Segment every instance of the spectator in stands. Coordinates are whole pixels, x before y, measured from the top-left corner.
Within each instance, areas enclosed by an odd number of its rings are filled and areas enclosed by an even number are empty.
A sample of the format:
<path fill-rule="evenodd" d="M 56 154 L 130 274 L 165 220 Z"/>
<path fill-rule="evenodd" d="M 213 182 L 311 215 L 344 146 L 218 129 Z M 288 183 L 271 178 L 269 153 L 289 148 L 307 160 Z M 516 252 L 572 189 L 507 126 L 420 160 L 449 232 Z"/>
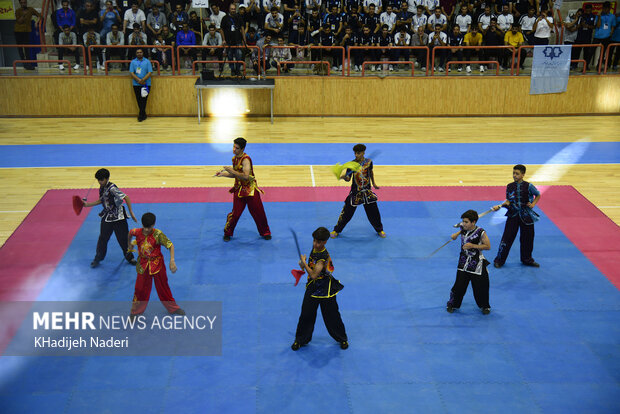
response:
<path fill-rule="evenodd" d="M 241 0 L 239 3 L 240 6 L 244 6 L 246 9 L 246 14 L 245 18 L 247 22 L 255 22 L 259 26 L 258 22 L 262 23 L 262 15 L 260 7 L 260 0 Z M 249 31 L 249 26 L 248 29 Z"/>
<path fill-rule="evenodd" d="M 460 14 L 456 17 L 455 22 L 455 26 L 458 26 L 460 33 L 464 36 L 469 30 L 472 24 L 472 16 L 468 14 L 468 10 L 467 6 L 463 5 L 462 4 Z"/>
<path fill-rule="evenodd" d="M 134 1 L 131 5 L 131 8 L 126 11 L 124 15 L 123 28 L 124 33 L 128 36 L 133 31 L 135 23 L 141 27 L 141 31 L 145 31 L 146 16 L 142 10 L 138 8 L 138 3 Z"/>
<path fill-rule="evenodd" d="M 320 42 L 320 33 L 322 29 L 322 20 L 319 14 L 318 9 L 314 9 L 309 17 L 308 24 L 309 43 L 311 44 L 318 45 Z M 312 60 L 315 60 L 313 56 Z"/>
<path fill-rule="evenodd" d="M 449 46 L 456 46 L 449 50 L 449 56 L 448 61 L 464 61 L 463 49 L 458 46 L 462 46 L 465 34 L 461 32 L 461 28 L 459 25 L 455 25 L 452 32 L 448 37 L 448 42 L 447 42 Z M 458 72 L 462 72 L 462 65 L 458 63 L 457 68 Z M 448 72 L 452 69 L 448 68 Z"/>
<path fill-rule="evenodd" d="M 164 13 L 160 12 L 159 8 L 156 4 L 151 7 L 151 11 L 148 15 L 146 22 L 147 33 L 147 37 L 150 41 L 154 41 L 162 32 L 163 28 L 167 26 L 168 22 L 166 17 Z"/>
<path fill-rule="evenodd" d="M 85 8 L 79 14 L 79 20 L 80 36 L 87 32 L 89 27 L 92 26 L 98 27 L 98 13 L 94 6 L 92 2 L 88 1 L 90 2 L 85 3 Z"/>
<path fill-rule="evenodd" d="M 278 8 L 274 6 L 270 11 L 265 17 L 264 26 L 265 33 L 270 33 L 274 37 L 279 37 L 284 27 L 284 16 L 280 13 Z"/>
<path fill-rule="evenodd" d="M 454 15 L 459 12 L 457 10 L 461 10 L 456 7 L 457 0 L 439 0 L 439 4 L 442 10 L 442 13 L 447 17 L 449 21 L 453 21 Z"/>
<path fill-rule="evenodd" d="M 368 11 L 362 18 L 362 22 L 370 28 L 371 32 L 376 35 L 378 33 L 381 26 L 379 23 L 380 19 L 378 15 L 375 12 L 375 4 L 371 3 L 368 7 Z"/>
<path fill-rule="evenodd" d="M 256 29 L 252 26 L 250 26 L 246 34 L 246 44 L 249 46 L 255 46 L 260 38 L 260 36 L 256 31 Z"/>
<path fill-rule="evenodd" d="M 75 59 L 75 64 L 73 68 L 74 70 L 78 70 L 80 67 L 80 59 L 81 49 L 77 47 L 78 43 L 76 34 L 70 30 L 70 26 L 66 25 L 63 28 L 63 33 L 60 33 L 58 45 L 70 45 L 75 46 L 66 48 L 64 47 L 58 48 L 58 56 L 59 60 L 64 60 L 64 54 L 74 55 Z M 59 70 L 64 70 L 64 66 L 62 62 L 59 65 Z"/>
<path fill-rule="evenodd" d="M 389 33 L 389 29 L 387 24 L 381 25 L 381 30 L 380 35 L 376 36 L 377 46 L 387 46 L 391 47 L 394 45 L 393 36 Z M 377 54 L 378 60 L 393 61 L 393 49 L 385 49 L 379 49 Z M 391 71 L 393 71 L 393 65 L 389 63 L 387 68 Z M 380 64 L 374 67 L 376 71 L 380 71 Z"/>
<path fill-rule="evenodd" d="M 301 6 L 300 0 L 284 0 L 283 3 L 283 8 L 284 22 L 288 22 L 291 17 L 295 12 L 296 10 L 300 10 L 300 20 L 303 20 L 303 17 L 301 17 Z"/>
<path fill-rule="evenodd" d="M 77 22 L 75 12 L 69 8 L 69 0 L 61 0 L 62 7 L 54 13 L 54 22 L 57 28 L 54 34 L 54 41 L 58 44 L 58 37 L 63 30 L 62 29 L 65 25 L 69 26 L 71 31 L 75 31 Z"/>
<path fill-rule="evenodd" d="M 323 23 L 325 25 L 330 25 L 331 33 L 337 38 L 339 37 L 343 29 L 343 20 L 341 15 L 339 14 L 337 5 L 333 5 L 331 8 L 330 13 L 326 14 Z"/>
<path fill-rule="evenodd" d="M 584 13 L 578 20 L 578 32 L 575 44 L 592 44 L 592 38 L 593 30 L 595 26 L 597 18 L 592 12 L 592 5 L 587 3 L 584 7 Z M 584 47 L 579 49 L 583 49 L 584 60 L 586 61 L 586 70 L 589 70 L 589 65 L 591 62 L 595 48 Z"/>
<path fill-rule="evenodd" d="M 429 16 L 433 15 L 434 12 L 436 8 L 441 6 L 440 5 L 439 0 L 420 0 L 420 4 L 424 6 L 425 8 L 425 13 Z M 432 27 L 430 30 L 432 33 L 434 30 Z M 441 8 L 440 11 L 441 13 Z"/>
<path fill-rule="evenodd" d="M 404 26 L 407 33 L 412 33 L 412 21 L 414 14 L 408 10 L 409 8 L 407 1 L 401 1 L 401 7 L 400 11 L 396 14 L 396 26 L 399 27 Z"/>
<path fill-rule="evenodd" d="M 537 19 L 533 26 L 534 34 L 534 39 L 535 45 L 549 45 L 549 40 L 553 31 L 553 17 L 548 16 L 548 12 L 545 8 L 545 10 L 541 10 L 541 15 Z"/>
<path fill-rule="evenodd" d="M 202 35 L 202 33 L 207 31 L 205 26 L 203 28 L 203 24 L 201 19 L 200 19 L 195 11 L 191 11 L 189 15 L 189 20 L 188 22 L 190 30 L 194 32 L 196 39 L 201 39 Z"/>
<path fill-rule="evenodd" d="M 325 24 L 321 33 L 321 46 L 336 46 L 337 42 L 335 37 L 331 31 L 331 25 Z M 332 61 L 332 71 L 336 71 L 341 63 L 341 51 L 336 49 L 324 49 L 319 52 L 320 55 L 331 57 Z"/>
<path fill-rule="evenodd" d="M 190 59 L 185 59 L 185 66 L 187 69 L 191 68 L 194 59 L 195 61 L 196 49 L 184 47 L 182 46 L 192 46 L 196 45 L 196 39 L 195 35 L 193 31 L 189 30 L 189 26 L 188 22 L 182 22 L 182 29 L 177 33 L 176 40 L 176 44 L 178 48 L 179 52 L 179 59 L 183 60 L 184 56 Z"/>
<path fill-rule="evenodd" d="M 33 15 L 40 19 L 41 17 L 40 13 L 33 8 L 28 6 L 26 0 L 19 0 L 20 7 L 15 10 L 15 17 L 14 34 L 17 45 L 27 45 L 31 43 L 30 38 L 32 30 L 32 17 Z M 18 52 L 21 60 L 29 60 L 30 58 L 29 48 L 19 47 Z M 34 65 L 31 63 L 25 63 L 24 68 L 28 70 L 34 70 Z"/>
<path fill-rule="evenodd" d="M 169 25 L 173 32 L 177 33 L 181 30 L 183 23 L 189 23 L 189 17 L 187 13 L 181 4 L 176 4 L 174 12 L 169 16 Z M 219 28 L 219 24 L 215 26 Z M 213 17 L 213 14 L 210 16 Z"/>
<path fill-rule="evenodd" d="M 376 61 L 374 49 L 363 49 L 361 50 L 356 50 L 353 54 L 354 62 L 356 71 L 361 71 L 362 69 L 363 62 L 368 61 Z M 375 37 L 367 25 L 362 25 L 362 32 L 356 39 L 356 46 L 375 46 L 376 42 Z M 371 70 L 370 66 L 368 70 Z"/>
<path fill-rule="evenodd" d="M 396 28 L 396 15 L 393 11 L 392 6 L 388 4 L 385 12 L 381 13 L 379 21 L 382 26 L 387 26 L 389 34 L 392 36 Z"/>
<path fill-rule="evenodd" d="M 521 30 L 526 40 L 528 45 L 535 45 L 534 32 L 534 25 L 537 19 L 535 12 L 535 7 L 530 7 L 527 14 L 520 17 L 519 23 L 521 27 Z"/>
<path fill-rule="evenodd" d="M 428 46 L 428 36 L 425 32 L 425 26 L 419 25 L 416 33 L 412 36 L 411 43 L 412 46 Z M 416 63 L 421 67 L 421 71 L 426 72 L 426 64 L 427 54 L 426 50 L 420 49 L 414 49 L 414 55 L 416 59 Z"/>
<path fill-rule="evenodd" d="M 146 57 L 145 59 L 143 49 L 140 48 L 136 50 L 136 58 L 131 61 L 130 68 L 130 74 L 135 95 L 139 110 L 138 121 L 141 122 L 147 119 L 146 111 L 147 99 L 150 94 L 151 82 L 151 77 L 153 70 L 151 62 Z"/>
<path fill-rule="evenodd" d="M 107 33 L 106 38 L 106 45 L 111 46 L 125 45 L 124 36 L 119 30 L 119 25 L 113 24 L 111 27 L 111 31 Z M 110 47 L 106 47 L 105 52 L 105 60 L 114 60 L 112 56 L 116 56 L 118 60 L 125 60 L 125 49 L 116 47 L 112 48 Z M 126 68 L 126 65 L 122 63 L 122 68 Z"/>
<path fill-rule="evenodd" d="M 174 47 L 172 48 L 176 48 L 176 36 L 171 32 L 169 27 L 165 26 L 162 30 L 162 36 L 167 45 L 170 45 Z"/>
<path fill-rule="evenodd" d="M 394 46 L 401 47 L 410 46 L 411 42 L 411 35 L 407 31 L 407 25 L 402 23 L 399 30 L 394 37 Z M 410 57 L 410 49 L 404 49 L 400 50 L 393 50 L 393 60 L 398 61 L 402 56 L 404 59 L 404 61 L 409 61 Z M 409 69 L 408 65 L 401 66 L 405 69 Z"/>
<path fill-rule="evenodd" d="M 514 22 L 514 16 L 509 13 L 509 5 L 504 4 L 502 8 L 502 12 L 497 18 L 497 24 L 503 35 L 503 33 L 509 30 Z"/>
<path fill-rule="evenodd" d="M 95 31 L 95 26 L 90 26 L 87 32 L 83 36 L 83 43 L 86 49 L 86 56 L 87 62 L 85 62 L 87 71 L 92 64 L 91 59 L 93 55 L 96 59 L 96 66 L 98 70 L 102 70 L 102 65 L 101 48 L 92 48 L 89 58 L 88 50 L 89 46 L 94 45 L 101 45 L 100 34 Z"/>
<path fill-rule="evenodd" d="M 382 4 L 382 0 L 363 0 L 362 5 L 363 3 L 363 10 L 365 14 L 369 14 L 371 6 L 374 6 L 375 10 L 375 12 L 379 14 L 382 10 L 383 5 Z"/>
<path fill-rule="evenodd" d="M 504 46 L 504 34 L 498 28 L 496 19 L 492 19 L 489 28 L 483 37 L 484 45 L 487 46 Z M 504 57 L 505 55 L 503 49 L 484 49 L 484 60 L 490 61 L 497 60 L 500 66 L 500 70 L 504 70 Z M 480 72 L 484 72 L 484 65 L 480 65 Z"/>
<path fill-rule="evenodd" d="M 238 9 L 238 14 L 242 22 L 242 26 L 244 30 L 244 31 L 247 35 L 250 25 L 250 19 L 247 13 L 245 6 L 239 4 Z"/>
<path fill-rule="evenodd" d="M 141 30 L 142 26 L 138 23 L 134 23 L 132 32 L 128 38 L 128 45 L 137 46 L 143 46 L 147 45 L 147 35 Z M 136 56 L 135 54 L 137 49 L 135 48 L 128 48 L 128 58 L 132 59 Z M 148 57 L 148 50 L 144 49 L 143 50 L 144 55 Z"/>
<path fill-rule="evenodd" d="M 301 14 L 301 10 L 297 7 L 288 19 L 288 43 L 298 45 L 300 44 L 300 29 L 304 30 L 305 22 Z"/>
<path fill-rule="evenodd" d="M 216 30 L 221 30 L 221 23 L 223 19 L 226 15 L 226 13 L 220 10 L 219 6 L 216 4 L 212 4 L 211 6 L 211 10 L 212 12 L 210 18 L 209 18 L 211 22 L 212 23 L 216 26 Z"/>
<path fill-rule="evenodd" d="M 260 56 L 265 59 L 265 63 L 270 60 L 273 49 L 265 46 L 270 46 L 272 43 L 272 36 L 268 32 L 265 36 L 257 40 L 256 45 L 260 50 Z M 255 50 L 252 53 L 252 61 L 255 72 L 258 73 L 258 54 Z M 268 68 L 264 68 L 265 71 Z"/>
<path fill-rule="evenodd" d="M 427 24 L 427 17 L 425 13 L 424 15 L 424 8 L 422 5 L 418 5 L 416 9 L 417 11 L 415 16 L 413 16 L 412 21 L 412 27 L 414 32 L 417 33 L 418 31 L 418 26 L 422 26 L 424 30 L 426 30 Z"/>
<path fill-rule="evenodd" d="M 467 46 L 482 46 L 483 40 L 482 34 L 478 32 L 476 27 L 472 25 L 470 32 L 464 36 L 464 44 Z M 480 49 L 465 49 L 465 61 L 471 61 L 474 56 L 480 61 Z M 466 67 L 466 72 L 471 74 L 471 64 L 468 63 Z M 480 65 L 480 71 L 484 73 L 484 69 L 482 65 Z"/>
<path fill-rule="evenodd" d="M 241 46 L 245 45 L 245 34 L 240 16 L 236 13 L 236 6 L 234 3 L 229 6 L 229 14 L 224 17 L 221 22 L 221 27 L 224 42 L 229 46 Z M 241 47 L 228 47 L 228 62 L 239 61 L 243 60 L 243 51 Z M 232 75 L 240 76 L 241 63 L 229 63 Z"/>
<path fill-rule="evenodd" d="M 447 28 L 447 17 L 441 13 L 441 7 L 435 7 L 435 13 L 429 17 L 427 23 L 427 27 L 430 32 L 435 32 L 435 27 L 438 23 L 441 28 L 440 32 L 443 33 Z"/>
<path fill-rule="evenodd" d="M 361 33 L 363 24 L 362 21 L 362 16 L 358 12 L 358 8 L 355 4 L 351 4 L 351 11 L 345 15 L 344 19 L 345 23 L 345 26 L 351 27 L 353 35 L 357 36 Z"/>
<path fill-rule="evenodd" d="M 315 8 L 318 12 L 321 8 L 322 4 L 322 0 L 305 0 L 305 5 L 306 13 L 310 15 Z"/>
<path fill-rule="evenodd" d="M 517 0 L 513 3 L 512 12 L 517 22 L 521 17 L 522 16 L 527 15 L 529 7 L 531 5 L 535 6 L 535 2 L 532 0 Z"/>
<path fill-rule="evenodd" d="M 111 31 L 112 25 L 115 24 L 119 25 L 122 23 L 122 19 L 117 9 L 113 5 L 112 1 L 108 0 L 105 4 L 105 7 L 100 13 L 101 28 L 100 37 L 101 43 L 105 43 L 107 38 L 107 34 Z"/>
<path fill-rule="evenodd" d="M 442 26 L 440 23 L 436 23 L 434 28 L 434 32 L 430 34 L 428 39 L 429 51 L 432 54 L 433 49 L 438 46 L 447 46 L 447 35 L 442 30 Z M 435 53 L 435 60 L 439 59 L 439 65 L 434 68 L 439 72 L 443 72 L 446 60 L 447 54 L 447 49 L 439 49 L 439 51 Z"/>
<path fill-rule="evenodd" d="M 519 47 L 523 45 L 525 41 L 522 33 L 520 32 L 518 23 L 513 23 L 510 30 L 505 33 L 504 38 L 504 44 L 507 46 L 511 46 L 515 48 L 515 58 Z M 523 64 L 527 54 L 522 51 L 519 64 L 521 69 L 523 69 Z M 507 61 L 512 58 L 512 51 L 505 49 L 505 60 Z"/>
<path fill-rule="evenodd" d="M 352 28 L 347 26 L 345 29 L 343 34 L 339 40 L 339 45 L 344 47 L 345 56 L 349 55 L 348 54 L 348 50 L 350 46 L 354 46 L 356 39 L 354 34 Z M 347 61 L 345 61 L 344 64 L 345 65 L 344 70 L 346 70 Z M 342 70 L 343 66 L 339 66 L 339 70 Z"/>
<path fill-rule="evenodd" d="M 171 50 L 162 46 L 167 46 L 168 44 L 164 38 L 163 33 L 159 33 L 154 43 L 156 45 L 152 50 L 152 54 L 159 63 L 163 70 L 167 70 L 171 65 Z"/>
<path fill-rule="evenodd" d="M 221 33 L 217 32 L 214 24 L 210 24 L 208 28 L 208 32 L 204 36 L 202 44 L 204 46 L 223 46 L 223 39 Z M 222 60 L 223 54 L 223 48 L 213 47 L 215 48 L 202 49 L 202 60 L 207 60 L 208 57 L 210 61 L 211 60 Z M 223 69 L 224 63 L 220 63 L 219 67 L 220 73 Z M 207 65 L 203 65 L 203 69 L 204 67 Z"/>
<path fill-rule="evenodd" d="M 477 26 L 480 33 L 485 34 L 490 24 L 491 19 L 497 17 L 492 13 L 491 12 L 491 7 L 487 4 L 484 9 L 484 13 L 479 15 L 477 22 L 478 22 Z M 535 17 L 532 22 L 532 26 L 535 19 Z"/>
<path fill-rule="evenodd" d="M 282 61 L 283 62 L 290 62 L 292 59 L 291 53 L 289 48 L 282 47 L 278 47 L 273 49 L 271 57 L 269 61 L 270 66 L 277 69 L 277 63 L 278 61 L 281 65 L 280 67 L 283 72 L 288 73 L 290 69 L 288 65 L 282 65 Z M 282 36 L 279 36 L 277 42 L 278 40 L 278 46 L 286 46 L 284 40 Z"/>
<path fill-rule="evenodd" d="M 563 35 L 565 45 L 574 45 L 578 34 L 578 23 L 583 13 L 583 9 L 578 9 L 576 13 L 568 14 L 565 20 L 562 24 L 564 28 L 564 37 Z M 580 53 L 580 48 L 571 48 L 571 60 L 577 60 Z M 577 68 L 577 63 L 571 62 L 571 69 L 573 70 Z"/>
<path fill-rule="evenodd" d="M 272 9 L 276 8 L 278 12 L 279 12 L 281 5 L 281 0 L 262 0 L 263 13 L 266 15 L 270 14 Z"/>
<path fill-rule="evenodd" d="M 614 46 L 610 48 L 609 53 L 608 59 L 611 61 L 610 66 L 612 71 L 616 71 L 618 63 L 620 56 L 620 46 Z M 617 10 L 616 15 L 616 25 L 613 31 L 611 41 L 613 43 L 620 43 L 620 10 Z M 611 58 L 613 54 L 613 59 Z"/>
<path fill-rule="evenodd" d="M 611 41 L 611 36 L 616 24 L 616 17 L 610 13 L 610 8 L 611 6 L 609 1 L 605 1 L 602 6 L 602 10 L 596 21 L 594 34 L 593 43 L 598 44 L 602 44 L 603 46 L 602 50 L 607 52 L 607 48 Z M 597 71 L 602 69 L 597 66 Z"/>

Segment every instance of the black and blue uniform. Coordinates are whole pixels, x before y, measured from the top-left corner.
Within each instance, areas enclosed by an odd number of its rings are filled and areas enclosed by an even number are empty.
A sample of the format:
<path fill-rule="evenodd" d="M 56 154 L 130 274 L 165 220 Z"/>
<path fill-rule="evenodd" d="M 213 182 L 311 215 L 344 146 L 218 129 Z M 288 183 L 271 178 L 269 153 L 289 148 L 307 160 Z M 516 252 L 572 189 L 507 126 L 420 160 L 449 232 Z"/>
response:
<path fill-rule="evenodd" d="M 115 184 L 109 182 L 99 189 L 99 197 L 102 203 L 103 209 L 99 214 L 101 218 L 100 233 L 97 244 L 95 261 L 100 262 L 105 258 L 107 251 L 107 245 L 112 233 L 114 233 L 126 259 L 131 262 L 134 257 L 132 253 L 127 253 L 128 247 L 128 231 L 127 214 L 123 205 L 123 201 L 126 196 Z"/>

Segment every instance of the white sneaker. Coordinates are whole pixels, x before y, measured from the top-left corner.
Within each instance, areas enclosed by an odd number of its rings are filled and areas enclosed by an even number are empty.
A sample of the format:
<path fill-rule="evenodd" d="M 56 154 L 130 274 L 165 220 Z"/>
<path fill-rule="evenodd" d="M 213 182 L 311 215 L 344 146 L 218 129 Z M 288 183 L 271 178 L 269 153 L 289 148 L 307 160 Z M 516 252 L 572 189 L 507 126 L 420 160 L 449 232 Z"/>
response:
<path fill-rule="evenodd" d="M 103 70 L 103 66 L 98 62 L 97 63 L 97 70 Z"/>
<path fill-rule="evenodd" d="M 89 70 L 89 66 L 87 64 L 85 67 L 86 72 L 87 71 Z"/>
<path fill-rule="evenodd" d="M 484 73 L 485 71 L 485 67 L 484 65 L 480 65 L 480 73 Z"/>
<path fill-rule="evenodd" d="M 440 67 L 436 70 L 439 72 L 444 72 L 444 71 L 443 67 Z"/>
<path fill-rule="evenodd" d="M 73 67 L 74 70 L 78 70 L 80 67 L 80 65 L 79 64 L 75 64 Z"/>
<path fill-rule="evenodd" d="M 59 64 L 58 67 L 58 69 L 62 71 L 63 70 L 65 69 L 63 64 Z"/>
<path fill-rule="evenodd" d="M 375 65 L 373 69 L 375 70 L 373 71 L 380 71 L 380 65 Z"/>
<path fill-rule="evenodd" d="M 457 71 L 460 72 L 462 72 L 462 67 L 458 67 Z"/>
<path fill-rule="evenodd" d="M 391 63 L 389 66 L 389 71 L 393 71 L 394 69 L 393 65 Z"/>
<path fill-rule="evenodd" d="M 471 73 L 471 69 L 470 65 L 467 65 L 466 67 L 466 71 L 467 73 Z"/>
<path fill-rule="evenodd" d="M 447 70 L 448 72 L 452 72 L 450 71 L 452 70 L 449 66 Z"/>
<path fill-rule="evenodd" d="M 357 65 L 354 66 L 354 71 L 360 72 L 359 71 L 361 70 L 359 66 Z"/>
<path fill-rule="evenodd" d="M 188 60 L 186 60 L 185 63 L 185 67 L 186 69 L 190 69 L 191 67 L 190 61 Z"/>
<path fill-rule="evenodd" d="M 419 67 L 419 62 L 417 61 L 414 62 L 414 67 L 417 67 L 415 68 Z"/>
<path fill-rule="evenodd" d="M 423 66 L 419 69 L 423 72 L 426 72 L 426 67 Z"/>
<path fill-rule="evenodd" d="M 502 66 L 500 64 L 500 71 L 505 71 L 506 69 Z"/>
<path fill-rule="evenodd" d="M 342 65 L 339 65 L 338 70 L 341 71 L 342 71 L 343 67 Z"/>

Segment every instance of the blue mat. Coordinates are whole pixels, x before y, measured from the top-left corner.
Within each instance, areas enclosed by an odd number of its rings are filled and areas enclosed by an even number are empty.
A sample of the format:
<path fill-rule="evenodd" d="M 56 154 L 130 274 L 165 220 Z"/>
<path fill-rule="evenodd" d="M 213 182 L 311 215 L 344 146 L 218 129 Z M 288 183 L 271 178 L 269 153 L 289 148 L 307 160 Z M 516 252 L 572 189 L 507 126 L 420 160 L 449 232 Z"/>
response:
<path fill-rule="evenodd" d="M 378 163 L 386 165 L 513 165 L 516 160 L 526 165 L 550 163 L 555 164 L 620 163 L 620 142 L 540 142 L 536 143 L 427 143 L 423 144 L 401 143 L 396 144 L 368 143 L 367 155 L 377 151 L 381 151 L 375 158 Z M 19 167 L 136 166 L 163 165 L 228 165 L 232 156 L 232 144 L 210 144 L 170 143 L 166 144 L 77 144 L 55 145 L 12 145 L 0 146 L 0 168 Z M 331 165 L 353 159 L 352 144 L 289 143 L 285 144 L 250 144 L 246 147 L 257 165 Z M 476 157 L 464 157 L 463 154 L 476 154 Z M 118 154 L 135 155 L 119 158 Z"/>
<path fill-rule="evenodd" d="M 136 215 L 152 210 L 158 217 L 157 225 L 175 244 L 179 271 L 168 278 L 178 304 L 191 300 L 219 300 L 224 304 L 223 353 L 221 357 L 3 357 L 0 361 L 0 403 L 3 412 L 140 412 L 229 413 L 341 412 L 364 413 L 620 413 L 620 293 L 544 215 L 537 225 L 534 256 L 541 264 L 540 270 L 524 267 L 519 264 L 518 241 L 501 271 L 490 267 L 492 313 L 486 317 L 479 312 L 469 289 L 460 310 L 450 315 L 444 309 L 455 275 L 459 244 L 451 243 L 430 259 L 424 258 L 448 238 L 461 212 L 471 208 L 485 211 L 490 202 L 379 202 L 387 239 L 377 238 L 363 211 L 358 211 L 340 237 L 326 244 L 335 264 L 335 274 L 346 287 L 337 297 L 351 346 L 343 352 L 327 333 L 319 313 L 312 342 L 297 352 L 290 351 L 303 296 L 303 286 L 294 287 L 290 269 L 296 266 L 295 247 L 287 229 L 292 225 L 297 230 L 304 254 L 311 250 L 311 232 L 320 225 L 333 228 L 343 203 L 265 203 L 273 240 L 260 239 L 249 213 L 244 213 L 229 244 L 221 241 L 223 223 L 231 207 L 229 203 L 185 204 L 136 204 Z M 132 300 L 135 269 L 123 263 L 120 249 L 112 237 L 106 258 L 97 269 L 89 269 L 99 230 L 99 218 L 93 208 L 38 300 Z M 487 230 L 493 248 L 487 255 L 492 261 L 504 226 L 486 216 L 478 224 Z M 148 312 L 163 311 L 153 290 Z"/>

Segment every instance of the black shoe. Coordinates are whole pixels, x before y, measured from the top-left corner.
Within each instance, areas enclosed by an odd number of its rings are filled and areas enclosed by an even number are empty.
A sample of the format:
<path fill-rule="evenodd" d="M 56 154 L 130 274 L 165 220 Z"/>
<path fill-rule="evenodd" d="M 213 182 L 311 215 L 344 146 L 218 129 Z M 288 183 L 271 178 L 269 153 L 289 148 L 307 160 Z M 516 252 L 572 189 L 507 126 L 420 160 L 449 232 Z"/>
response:
<path fill-rule="evenodd" d="M 490 308 L 482 308 L 482 314 L 486 315 L 490 314 Z"/>
<path fill-rule="evenodd" d="M 140 116 L 138 116 L 137 120 L 139 121 L 137 122 L 142 122 L 143 120 L 144 119 Z"/>
<path fill-rule="evenodd" d="M 182 309 L 180 308 L 176 310 L 171 314 L 178 315 L 186 315 L 186 312 Z"/>
<path fill-rule="evenodd" d="M 35 70 L 35 66 L 31 64 L 28 64 L 23 67 L 27 70 Z"/>
<path fill-rule="evenodd" d="M 270 235 L 266 235 L 262 237 L 266 240 L 271 240 L 272 238 L 272 236 Z"/>
<path fill-rule="evenodd" d="M 226 235 L 223 236 L 223 241 L 227 242 L 230 241 L 231 237 Z"/>
<path fill-rule="evenodd" d="M 296 351 L 300 349 L 301 345 L 296 341 L 291 345 L 291 349 L 294 351 Z"/>
<path fill-rule="evenodd" d="M 90 265 L 91 268 L 95 268 L 99 266 L 99 261 L 95 260 L 93 260 Z"/>
<path fill-rule="evenodd" d="M 446 310 L 448 313 L 452 313 L 454 312 L 454 308 L 452 306 L 448 305 L 447 304 Z"/>
<path fill-rule="evenodd" d="M 540 267 L 540 264 L 536 263 L 538 262 L 533 261 L 531 262 L 527 262 L 527 263 L 525 262 L 523 263 L 524 265 L 538 268 Z"/>
<path fill-rule="evenodd" d="M 127 259 L 127 261 L 129 264 L 134 266 L 137 265 L 137 260 L 133 258 L 129 259 Z"/>
<path fill-rule="evenodd" d="M 349 345 L 347 341 L 344 341 L 340 343 L 340 345 L 341 349 L 346 350 L 349 346 Z"/>
<path fill-rule="evenodd" d="M 497 262 L 494 262 L 494 267 L 497 268 L 501 268 L 503 265 Z"/>

